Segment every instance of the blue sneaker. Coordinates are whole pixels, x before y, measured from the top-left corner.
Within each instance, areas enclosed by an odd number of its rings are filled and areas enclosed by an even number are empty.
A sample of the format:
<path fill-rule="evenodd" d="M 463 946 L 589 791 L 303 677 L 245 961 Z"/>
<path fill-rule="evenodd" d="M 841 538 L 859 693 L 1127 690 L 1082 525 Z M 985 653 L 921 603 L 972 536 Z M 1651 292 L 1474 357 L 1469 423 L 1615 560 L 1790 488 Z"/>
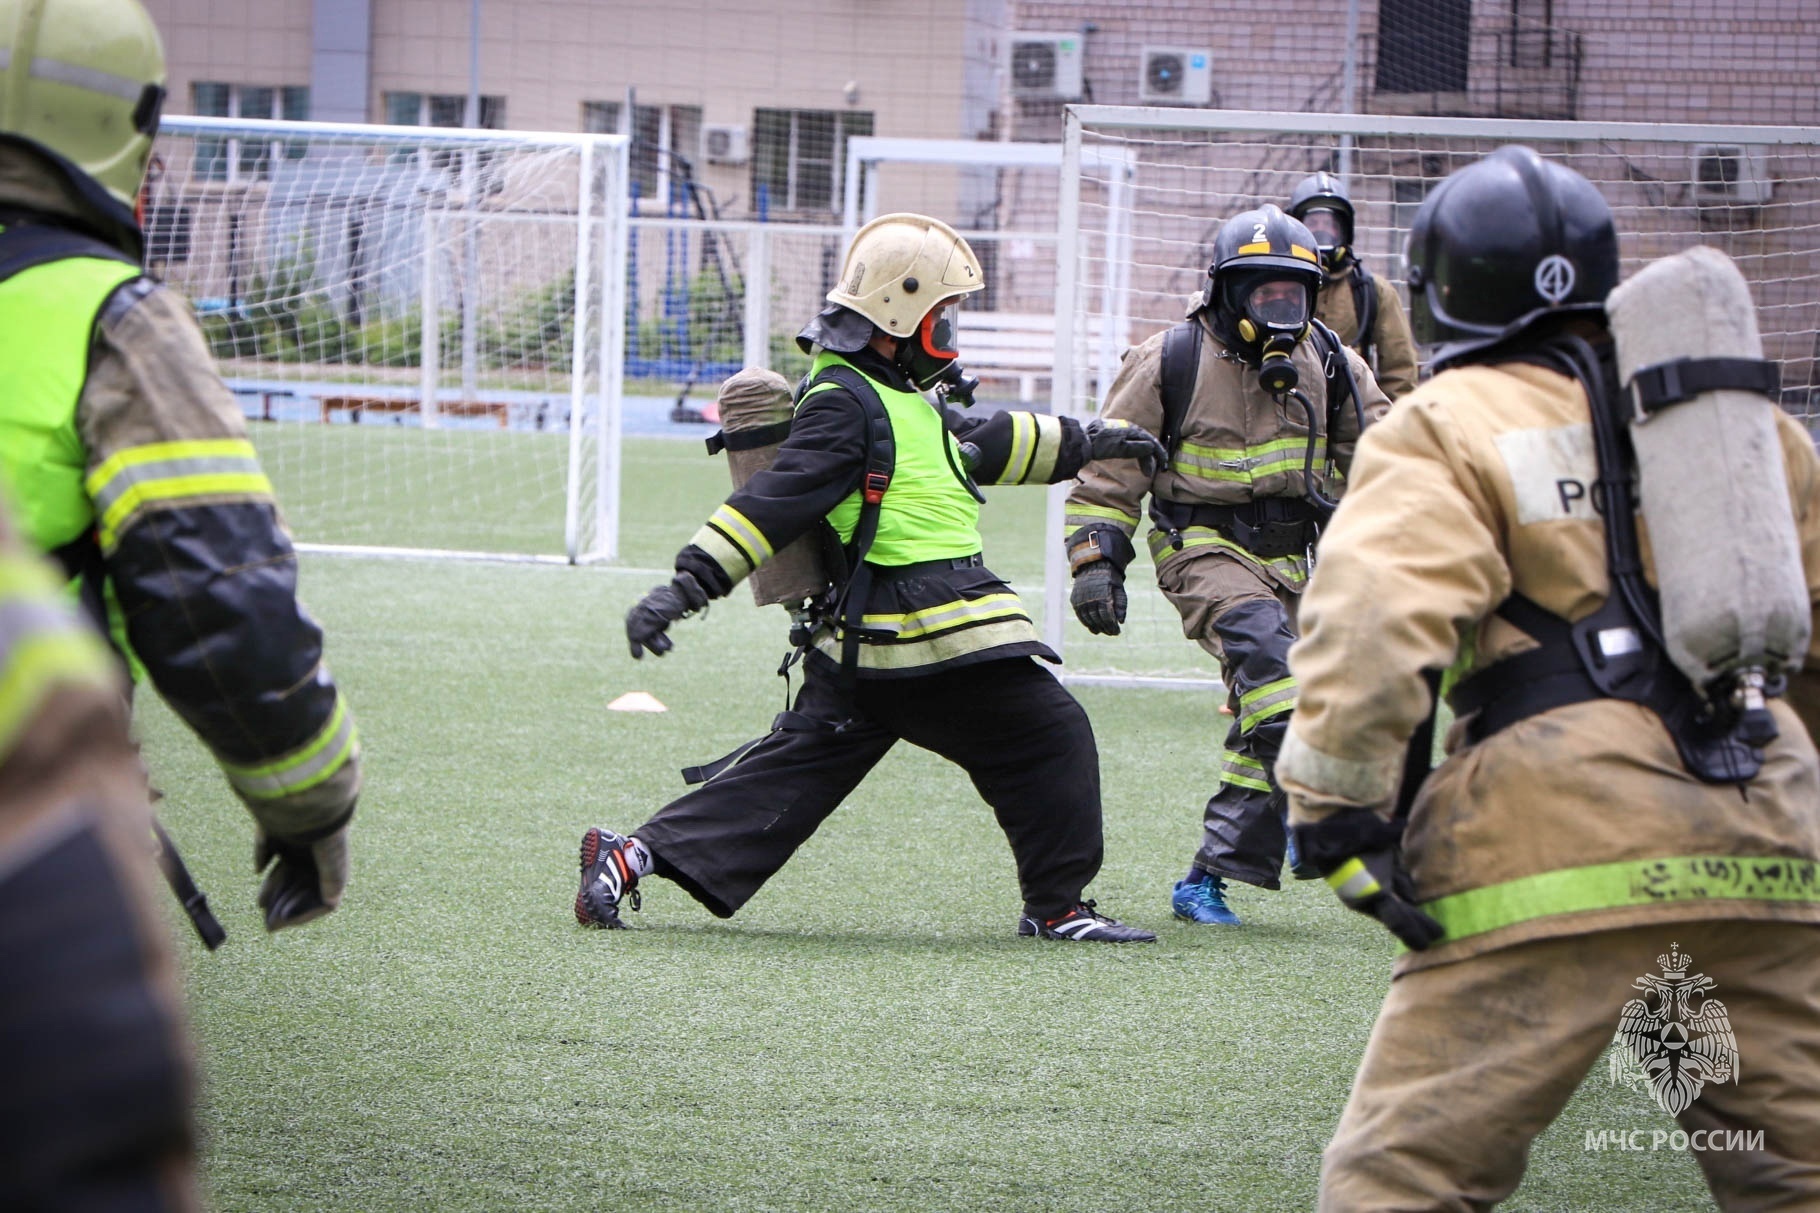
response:
<path fill-rule="evenodd" d="M 1203 925 L 1240 925 L 1240 919 L 1227 904 L 1225 897 L 1225 881 L 1220 877 L 1196 871 L 1174 885 L 1171 902 L 1173 914 L 1176 918 Z"/>
<path fill-rule="evenodd" d="M 1292 832 L 1288 832 L 1285 860 L 1293 878 L 1299 881 L 1317 879 L 1322 874 L 1312 864 L 1304 863 L 1301 857 Z"/>

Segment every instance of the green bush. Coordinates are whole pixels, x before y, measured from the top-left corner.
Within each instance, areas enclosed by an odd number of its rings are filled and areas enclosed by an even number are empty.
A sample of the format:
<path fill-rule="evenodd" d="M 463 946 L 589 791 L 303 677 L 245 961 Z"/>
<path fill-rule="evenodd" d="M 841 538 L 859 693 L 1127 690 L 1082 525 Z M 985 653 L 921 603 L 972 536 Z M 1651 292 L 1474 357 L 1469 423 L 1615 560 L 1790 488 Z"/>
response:
<path fill-rule="evenodd" d="M 575 280 L 572 272 L 535 293 L 491 327 L 481 332 L 479 339 L 479 355 L 483 364 L 493 369 L 535 367 L 558 371 L 568 371 L 572 359 L 575 306 Z"/>
<path fill-rule="evenodd" d="M 420 315 L 413 311 L 397 317 L 376 317 L 349 333 L 346 340 L 346 356 L 348 361 L 372 366 L 406 368 L 421 366 L 422 325 Z M 451 328 L 459 350 L 459 325 L 445 323 L 441 336 L 441 343 L 446 354 Z"/>

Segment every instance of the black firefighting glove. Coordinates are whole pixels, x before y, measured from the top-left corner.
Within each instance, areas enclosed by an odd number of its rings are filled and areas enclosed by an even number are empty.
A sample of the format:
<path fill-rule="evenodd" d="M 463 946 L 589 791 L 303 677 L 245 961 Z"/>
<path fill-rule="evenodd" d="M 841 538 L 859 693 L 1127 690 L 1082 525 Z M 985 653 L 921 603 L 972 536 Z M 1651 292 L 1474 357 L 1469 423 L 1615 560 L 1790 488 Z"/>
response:
<path fill-rule="evenodd" d="M 1089 443 L 1091 460 L 1120 459 L 1136 459 L 1145 477 L 1154 477 L 1158 468 L 1167 465 L 1168 452 L 1161 442 L 1146 430 L 1130 422 L 1118 419 L 1096 418 L 1085 424 L 1084 431 Z"/>
<path fill-rule="evenodd" d="M 1421 952 L 1444 936 L 1444 927 L 1418 906 L 1412 882 L 1400 859 L 1401 828 L 1370 811 L 1361 809 L 1337 813 L 1317 823 L 1292 827 L 1292 833 L 1301 858 L 1314 866 L 1347 907 L 1377 919 L 1408 948 Z"/>
<path fill-rule="evenodd" d="M 259 827 L 255 835 L 255 871 L 265 873 L 257 895 L 257 904 L 264 912 L 265 927 L 271 932 L 305 923 L 328 914 L 339 906 L 348 880 L 349 864 L 348 824 L 344 824 L 327 835 L 304 843 L 275 838 Z"/>
<path fill-rule="evenodd" d="M 1090 632 L 1103 635 L 1118 635 L 1127 613 L 1127 596 L 1123 571 L 1109 560 L 1101 559 L 1084 565 L 1075 573 L 1070 598 L 1071 605 L 1079 620 Z"/>
<path fill-rule="evenodd" d="M 709 596 L 693 575 L 687 572 L 680 572 L 667 584 L 656 587 L 641 599 L 627 614 L 626 629 L 631 655 L 635 659 L 641 658 L 645 650 L 660 656 L 673 648 L 674 643 L 667 633 L 668 625 L 692 614 L 708 605 Z"/>

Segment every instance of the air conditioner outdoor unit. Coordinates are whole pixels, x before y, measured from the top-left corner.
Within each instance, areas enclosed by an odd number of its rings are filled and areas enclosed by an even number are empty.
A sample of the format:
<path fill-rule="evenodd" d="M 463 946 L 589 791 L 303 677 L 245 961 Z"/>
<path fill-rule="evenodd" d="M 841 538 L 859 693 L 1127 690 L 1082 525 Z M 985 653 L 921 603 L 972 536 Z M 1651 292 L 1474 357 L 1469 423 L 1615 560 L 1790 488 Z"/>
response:
<path fill-rule="evenodd" d="M 737 165 L 746 163 L 749 157 L 748 132 L 746 126 L 727 124 L 704 124 L 701 137 L 702 154 L 704 159 L 713 164 Z"/>
<path fill-rule="evenodd" d="M 1757 206 L 1768 202 L 1772 193 L 1767 157 L 1762 149 L 1735 145 L 1694 145 L 1690 152 L 1690 168 L 1694 197 L 1697 204 L 1714 206 L 1735 205 Z"/>
<path fill-rule="evenodd" d="M 1083 55 L 1082 40 L 1079 34 L 1020 33 L 1013 33 L 1009 41 L 1011 93 L 1016 99 L 1078 101 L 1084 94 Z"/>
<path fill-rule="evenodd" d="M 1139 97 L 1143 103 L 1206 106 L 1212 101 L 1212 52 L 1206 48 L 1146 47 L 1142 49 Z"/>

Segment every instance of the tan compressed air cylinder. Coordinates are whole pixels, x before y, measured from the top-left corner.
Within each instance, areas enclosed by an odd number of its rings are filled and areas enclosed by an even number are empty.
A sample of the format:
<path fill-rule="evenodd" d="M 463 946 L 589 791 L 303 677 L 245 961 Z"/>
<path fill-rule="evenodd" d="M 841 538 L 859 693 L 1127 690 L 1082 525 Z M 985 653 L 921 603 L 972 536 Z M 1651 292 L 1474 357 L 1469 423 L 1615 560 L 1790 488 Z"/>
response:
<path fill-rule="evenodd" d="M 734 488 L 743 487 L 756 473 L 770 467 L 782 438 L 762 446 L 740 450 L 733 449 L 738 435 L 789 421 L 794 413 L 791 386 L 780 374 L 763 368 L 745 368 L 722 383 L 717 399 L 723 434 L 730 441 L 726 452 Z M 757 603 L 796 605 L 823 592 L 830 580 L 821 557 L 819 536 L 812 531 L 791 543 L 751 574 L 748 580 Z"/>
<path fill-rule="evenodd" d="M 1654 560 L 1666 647 L 1673 663 L 1702 691 L 1737 670 L 1799 668 L 1808 646 L 1811 610 L 1788 489 L 1776 414 L 1778 405 L 1751 391 L 1719 390 L 1701 392 L 1629 425 L 1638 467 L 1640 507 Z M 1716 249 L 1697 247 L 1653 263 L 1611 292 L 1606 304 L 1622 381 L 1628 383 L 1639 369 L 1683 359 L 1763 359 L 1762 342 L 1747 282 L 1731 259 Z"/>

